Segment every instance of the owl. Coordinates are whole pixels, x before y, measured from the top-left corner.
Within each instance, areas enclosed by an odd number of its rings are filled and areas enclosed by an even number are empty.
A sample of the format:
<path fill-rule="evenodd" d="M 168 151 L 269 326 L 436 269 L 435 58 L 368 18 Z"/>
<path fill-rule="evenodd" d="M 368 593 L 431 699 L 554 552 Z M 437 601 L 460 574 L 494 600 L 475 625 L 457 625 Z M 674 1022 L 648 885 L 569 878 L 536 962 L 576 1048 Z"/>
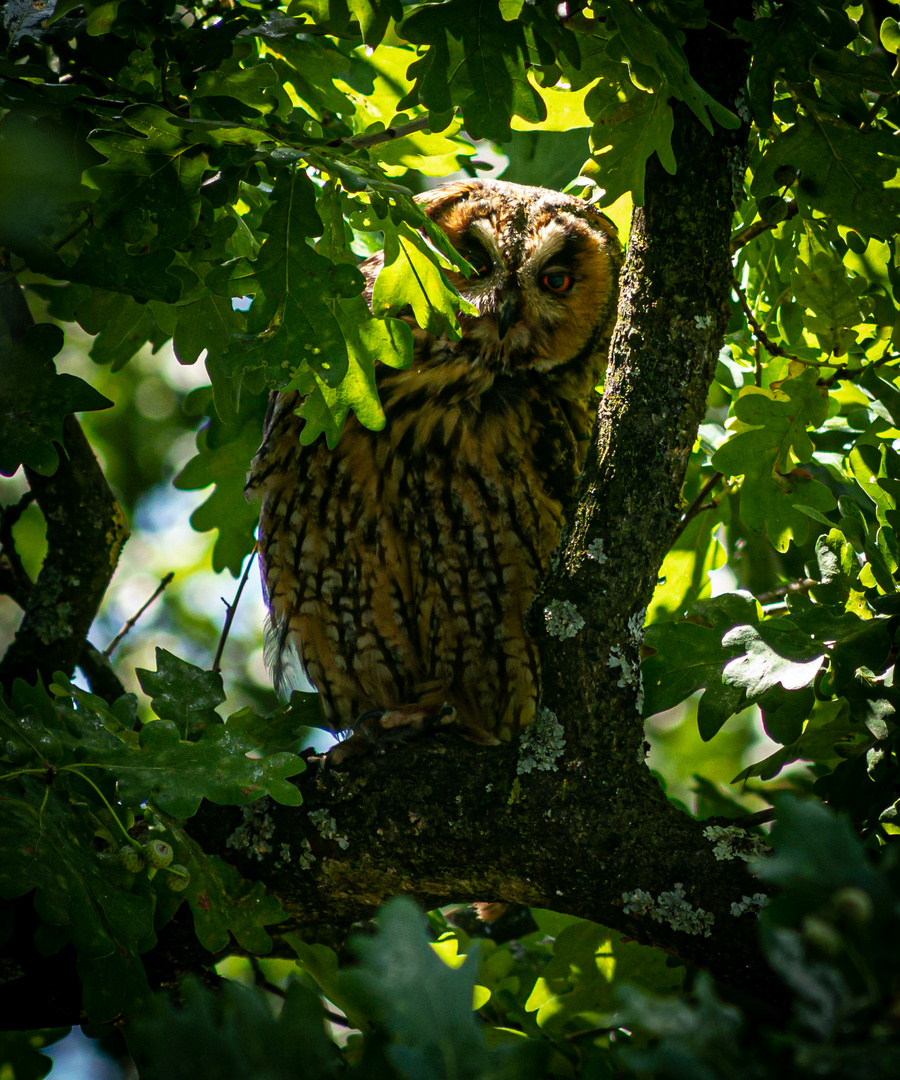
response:
<path fill-rule="evenodd" d="M 459 314 L 460 340 L 429 335 L 406 316 L 414 335 L 413 361 L 405 370 L 376 364 L 376 381 L 387 422 L 381 431 L 368 431 L 351 416 L 336 448 L 300 444 L 297 393 L 272 394 L 262 442 L 248 477 L 248 492 L 262 494 L 259 545 L 263 587 L 270 614 L 269 657 L 279 684 L 294 654 L 319 694 L 330 726 L 357 734 L 337 749 L 338 760 L 372 737 L 448 724 L 467 738 L 486 745 L 514 737 L 535 715 L 540 683 L 539 656 L 525 629 L 525 615 L 551 559 L 590 438 L 594 388 L 605 362 L 616 309 L 620 249 L 612 223 L 584 201 L 554 191 L 473 178 L 450 184 L 419 197 L 426 213 L 475 270 L 469 277 L 451 270 L 446 276 L 478 314 Z M 369 303 L 383 255 L 362 262 Z"/>

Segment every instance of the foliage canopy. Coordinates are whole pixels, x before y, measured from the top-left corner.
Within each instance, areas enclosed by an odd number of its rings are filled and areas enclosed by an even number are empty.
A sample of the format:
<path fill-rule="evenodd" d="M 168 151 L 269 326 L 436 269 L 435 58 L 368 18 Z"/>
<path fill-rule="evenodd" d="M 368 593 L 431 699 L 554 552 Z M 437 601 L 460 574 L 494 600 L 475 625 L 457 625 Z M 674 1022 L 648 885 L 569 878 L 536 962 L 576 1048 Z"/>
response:
<path fill-rule="evenodd" d="M 121 1021 L 142 1077 L 214 1074 L 223 1058 L 242 1076 L 339 1075 L 398 1078 L 669 1076 L 896 1075 L 899 768 L 896 671 L 900 583 L 899 24 L 882 3 L 767 2 L 745 10 L 693 0 L 562 3 L 552 0 L 293 0 L 289 3 L 151 0 L 7 0 L 0 16 L 0 460 L 6 506 L 0 528 L 0 627 L 17 636 L 0 668 L 0 933 L 9 1003 L 16 996 L 23 951 L 77 965 L 81 1006 L 27 1019 L 40 1033 L 0 1035 L 0 1060 L 17 1079 L 46 1075 L 42 1048 L 65 1034 L 50 1023 Z M 645 618 L 643 675 L 629 693 L 646 720 L 661 781 L 708 826 L 717 860 L 747 862 L 751 872 L 730 916 L 760 921 L 760 951 L 787 1010 L 728 997 L 728 929 L 690 899 L 691 879 L 621 896 L 621 923 L 610 930 L 571 911 L 534 910 L 535 928 L 511 941 L 471 939 L 441 908 L 424 917 L 403 898 L 382 907 L 376 930 L 349 945 L 303 926 L 283 932 L 291 901 L 248 878 L 255 860 L 303 874 L 317 859 L 310 846 L 273 840 L 272 808 L 301 805 L 297 781 L 319 717 L 314 694 L 279 705 L 260 676 L 233 659 L 209 663 L 219 628 L 190 591 L 204 561 L 238 579 L 251 556 L 256 510 L 241 493 L 271 388 L 302 391 L 303 440 L 336 443 L 350 410 L 371 430 L 384 426 L 373 366 L 410 363 L 408 312 L 430 333 L 455 336 L 461 303 L 442 271 L 467 265 L 412 199 L 439 178 L 493 168 L 512 181 L 564 187 L 600 203 L 627 234 L 629 207 L 652 202 L 652 167 L 679 176 L 677 133 L 690 125 L 731 141 L 732 182 L 713 195 L 733 212 L 734 278 L 727 329 L 684 480 L 682 513 Z M 184 539 L 183 579 L 125 642 L 114 670 L 72 627 L 93 622 L 130 524 L 138 554 L 124 574 L 179 561 L 177 545 L 157 554 L 173 487 L 194 497 L 191 528 L 210 542 Z M 103 487 L 77 443 L 76 412 L 116 494 L 98 553 L 79 549 L 77 514 L 61 499 L 59 477 Z M 714 942 L 722 985 L 646 946 L 657 923 Z M 187 909 L 205 963 L 153 959 Z M 176 1003 L 151 991 L 216 960 L 227 979 L 218 993 L 189 980 Z M 728 45 L 748 60 L 745 87 L 723 98 L 714 57 Z M 203 802 L 237 809 L 214 846 L 194 835 Z M 115 582 L 92 632 L 112 635 L 133 595 Z M 369 309 L 357 261 L 382 247 L 386 260 Z M 322 807 L 304 813 L 324 843 L 347 847 L 338 822 Z M 771 838 L 747 815 L 776 805 Z M 238 622 L 233 634 L 258 655 L 258 630 Z M 713 312 L 697 310 L 693 329 L 709 328 Z"/>

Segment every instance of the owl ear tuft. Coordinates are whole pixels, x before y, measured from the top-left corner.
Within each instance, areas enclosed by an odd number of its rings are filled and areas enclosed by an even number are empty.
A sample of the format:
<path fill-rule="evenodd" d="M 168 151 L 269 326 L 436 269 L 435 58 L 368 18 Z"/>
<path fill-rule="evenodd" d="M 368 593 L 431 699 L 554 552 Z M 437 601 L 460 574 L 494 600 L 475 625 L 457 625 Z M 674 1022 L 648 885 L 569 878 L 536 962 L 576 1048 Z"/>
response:
<path fill-rule="evenodd" d="M 474 194 L 481 194 L 485 192 L 486 186 L 482 180 L 473 178 L 459 181 L 419 194 L 415 197 L 415 201 L 422 204 L 427 216 L 432 219 L 437 215 L 456 203 L 463 201 Z"/>

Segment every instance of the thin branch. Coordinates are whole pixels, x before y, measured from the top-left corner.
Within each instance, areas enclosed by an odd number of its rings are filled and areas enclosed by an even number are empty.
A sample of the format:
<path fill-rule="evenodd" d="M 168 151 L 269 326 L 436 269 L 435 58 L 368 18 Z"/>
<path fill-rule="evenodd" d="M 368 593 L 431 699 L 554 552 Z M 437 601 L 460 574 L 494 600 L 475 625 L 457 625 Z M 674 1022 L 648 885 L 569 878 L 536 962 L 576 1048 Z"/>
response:
<path fill-rule="evenodd" d="M 819 380 L 819 385 L 829 387 L 838 381 L 852 381 L 861 377 L 865 371 L 881 367 L 899 358 L 892 352 L 889 341 L 882 355 L 878 359 L 858 368 L 851 369 L 839 366 L 827 380 Z"/>
<path fill-rule="evenodd" d="M 866 118 L 859 126 L 859 131 L 864 131 L 877 117 L 878 113 L 882 107 L 897 96 L 897 90 L 878 94 L 868 110 Z M 900 60 L 899 58 L 891 73 L 891 78 L 895 80 L 900 72 Z"/>
<path fill-rule="evenodd" d="M 240 599 L 242 593 L 248 579 L 250 570 L 257 550 L 257 546 L 255 543 L 248 559 L 237 590 L 233 602 L 230 604 L 222 598 L 227 613 L 212 666 L 212 671 L 219 672 L 221 665 L 221 658 Z"/>
<path fill-rule="evenodd" d="M 789 595 L 795 595 L 808 592 L 812 588 L 822 583 L 807 577 L 793 582 L 787 583 L 765 593 L 759 594 L 755 599 L 762 605 L 771 604 Z"/>
<path fill-rule="evenodd" d="M 263 972 L 260 961 L 256 956 L 250 955 L 248 958 L 253 973 L 254 981 L 254 985 L 283 1000 L 285 999 L 287 995 L 285 990 L 270 981 Z"/>
<path fill-rule="evenodd" d="M 161 580 L 156 589 L 150 597 L 138 610 L 134 615 L 129 618 L 103 651 L 103 656 L 109 658 L 122 639 L 134 626 L 143 614 L 163 592 L 174 578 L 174 572 L 168 572 Z"/>
<path fill-rule="evenodd" d="M 281 1000 L 285 1000 L 287 996 L 286 990 L 269 980 L 263 971 L 258 957 L 251 955 L 247 955 L 254 977 L 254 985 Z M 324 1016 L 327 1021 L 337 1026 L 352 1029 L 353 1026 L 344 1015 L 323 1005 Z"/>
<path fill-rule="evenodd" d="M 794 355 L 789 353 L 780 346 L 771 341 L 756 318 L 738 281 L 734 277 L 733 282 L 733 289 L 744 313 L 758 342 L 772 355 L 796 361 L 811 366 L 824 366 L 804 361 Z"/>
<path fill-rule="evenodd" d="M 52 245 L 52 250 L 58 252 L 93 222 L 93 214 L 88 214 L 83 221 L 73 227 L 61 238 Z M 0 275 L 0 285 L 12 280 L 20 273 L 28 268 L 27 263 L 23 261 L 17 265 L 7 267 L 4 273 Z"/>
<path fill-rule="evenodd" d="M 129 534 L 121 511 L 92 450 L 74 414 L 65 417 L 57 468 L 52 476 L 45 476 L 25 467 L 25 474 L 47 524 L 47 552 L 39 575 L 28 594 L 24 614 L 14 639 L 0 663 L 0 685 L 9 686 L 18 677 L 32 682 L 37 675 L 48 683 L 56 671 L 72 673 Z M 12 342 L 21 341 L 35 323 L 20 286 L 14 279 L 0 280 L 0 317 Z"/>
<path fill-rule="evenodd" d="M 346 147 L 352 149 L 365 149 L 383 143 L 392 141 L 428 128 L 431 120 L 430 115 L 425 115 L 405 124 L 387 128 L 380 132 L 346 138 L 339 138 L 332 140 L 326 144 L 329 148 Z"/>
<path fill-rule="evenodd" d="M 739 249 L 763 233 L 776 227 L 782 222 L 769 223 L 760 219 L 737 233 L 731 238 L 730 249 L 732 255 L 736 253 Z M 787 208 L 785 216 L 782 220 L 787 221 L 794 217 L 798 212 L 798 205 L 794 199 L 790 203 L 786 204 Z"/>
<path fill-rule="evenodd" d="M 692 519 L 703 510 L 710 509 L 719 504 L 714 502 L 707 505 L 704 501 L 709 494 L 723 478 L 723 474 L 715 472 L 705 483 L 698 494 L 684 513 L 675 531 L 672 543 L 674 545 Z"/>
<path fill-rule="evenodd" d="M 110 663 L 108 657 L 90 643 L 86 641 L 78 658 L 77 665 L 87 679 L 91 692 L 111 704 L 126 693 L 126 689 Z"/>
<path fill-rule="evenodd" d="M 619 1026 L 600 1026 L 581 1030 L 565 1035 L 566 1042 L 576 1042 L 584 1039 L 599 1037 L 605 1035 L 609 1035 L 619 1030 Z"/>

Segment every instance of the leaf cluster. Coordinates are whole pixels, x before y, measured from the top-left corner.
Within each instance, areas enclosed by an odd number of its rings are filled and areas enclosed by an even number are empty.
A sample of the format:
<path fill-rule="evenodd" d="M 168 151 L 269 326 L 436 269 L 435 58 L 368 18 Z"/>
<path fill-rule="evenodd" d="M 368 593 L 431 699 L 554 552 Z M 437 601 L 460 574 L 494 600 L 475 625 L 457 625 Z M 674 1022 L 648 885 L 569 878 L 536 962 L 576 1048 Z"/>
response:
<path fill-rule="evenodd" d="M 0 815 L 0 895 L 9 914 L 14 900 L 31 892 L 39 923 L 35 939 L 43 955 L 52 955 L 71 942 L 76 949 L 86 1012 L 95 1022 L 138 1013 L 150 992 L 140 955 L 155 946 L 157 931 L 172 919 L 183 900 L 190 906 L 199 943 L 212 954 L 220 951 L 233 939 L 248 951 L 268 952 L 272 943 L 264 928 L 285 918 L 279 903 L 258 884 L 247 882 L 224 859 L 204 853 L 183 826 L 204 800 L 244 806 L 268 796 L 286 805 L 298 805 L 300 794 L 287 780 L 302 770 L 304 762 L 291 752 L 264 752 L 265 721 L 246 710 L 227 725 L 216 709 L 224 700 L 221 679 L 159 649 L 157 670 L 138 673 L 157 718 L 139 725 L 136 695 L 126 694 L 111 705 L 62 679 L 49 690 L 17 680 L 8 704 L 0 703 L 0 780 L 4 814 Z M 154 837 L 164 837 L 189 877 L 185 888 L 169 867 L 149 874 L 122 856 Z M 14 923 L 6 922 L 5 937 L 17 931 Z"/>

